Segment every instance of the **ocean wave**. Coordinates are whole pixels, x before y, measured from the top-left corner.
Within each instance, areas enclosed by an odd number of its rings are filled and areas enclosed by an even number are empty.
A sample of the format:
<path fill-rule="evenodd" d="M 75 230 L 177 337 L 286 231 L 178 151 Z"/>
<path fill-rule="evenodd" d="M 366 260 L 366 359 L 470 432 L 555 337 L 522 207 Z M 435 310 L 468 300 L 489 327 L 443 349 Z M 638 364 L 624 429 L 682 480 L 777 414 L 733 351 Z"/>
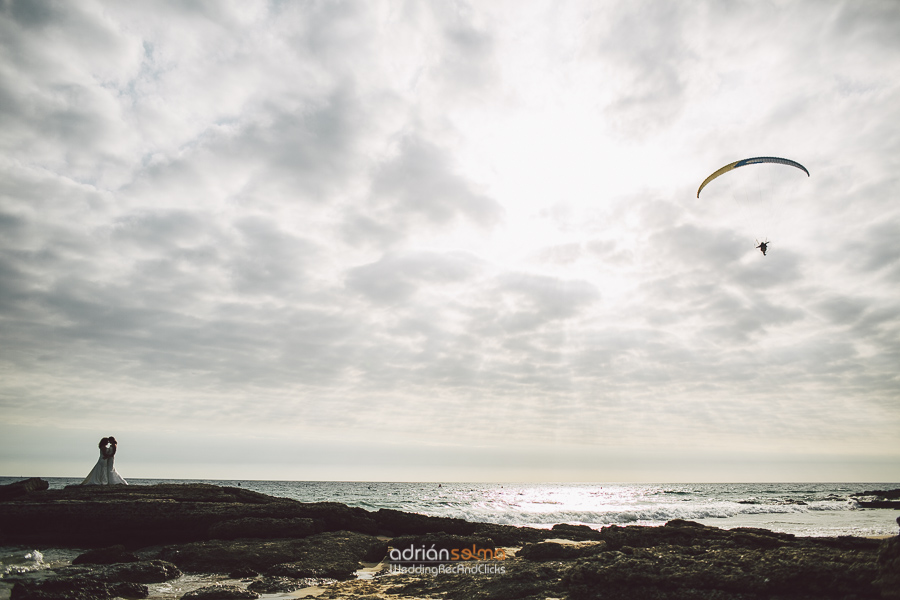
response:
<path fill-rule="evenodd" d="M 0 579 L 12 574 L 18 574 L 47 568 L 44 562 L 44 556 L 39 550 L 31 550 L 29 551 L 21 551 L 3 552 L 0 556 Z"/>
<path fill-rule="evenodd" d="M 736 517 L 740 515 L 777 514 L 851 510 L 855 508 L 853 502 L 814 502 L 802 504 L 784 503 L 762 503 L 748 504 L 736 502 L 723 502 L 713 504 L 689 505 L 682 504 L 648 505 L 628 507 L 620 506 L 615 508 L 543 510 L 525 510 L 508 507 L 501 512 L 495 507 L 458 506 L 454 511 L 424 511 L 435 516 L 456 517 L 471 521 L 510 525 L 551 525 L 559 523 L 576 523 L 600 526 L 614 524 L 660 524 L 674 519 L 695 520 Z"/>

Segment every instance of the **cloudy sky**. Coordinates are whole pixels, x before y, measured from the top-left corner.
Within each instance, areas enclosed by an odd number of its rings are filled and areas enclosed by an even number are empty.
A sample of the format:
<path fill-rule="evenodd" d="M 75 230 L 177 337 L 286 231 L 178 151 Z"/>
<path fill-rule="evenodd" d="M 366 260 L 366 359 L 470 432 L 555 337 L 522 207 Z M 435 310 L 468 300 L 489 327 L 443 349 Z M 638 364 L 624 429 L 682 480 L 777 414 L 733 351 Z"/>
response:
<path fill-rule="evenodd" d="M 513 1 L 71 2 L 0 0 L 0 476 L 84 476 L 96 460 L 98 438 L 112 434 L 120 440 L 117 468 L 126 477 L 341 480 L 626 481 L 899 481 L 900 457 L 900 4 L 893 1 Z M 746 166 L 695 192 L 705 176 L 733 160 L 760 155 L 785 156 L 806 165 L 812 176 L 786 166 Z M 753 246 L 771 240 L 767 257 Z"/>

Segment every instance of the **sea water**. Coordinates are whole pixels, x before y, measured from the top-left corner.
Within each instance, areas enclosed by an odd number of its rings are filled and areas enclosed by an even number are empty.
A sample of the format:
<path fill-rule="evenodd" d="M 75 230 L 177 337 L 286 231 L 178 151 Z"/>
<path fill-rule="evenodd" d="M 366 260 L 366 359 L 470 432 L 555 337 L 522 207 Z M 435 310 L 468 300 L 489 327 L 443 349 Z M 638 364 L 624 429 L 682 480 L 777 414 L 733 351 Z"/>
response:
<path fill-rule="evenodd" d="M 757 527 L 804 536 L 884 536 L 897 534 L 899 510 L 861 508 L 853 497 L 865 491 L 900 488 L 900 483 L 739 483 L 732 484 L 518 483 L 301 482 L 289 481 L 220 480 L 174 480 L 129 478 L 130 484 L 149 485 L 160 483 L 205 483 L 237 487 L 305 502 L 337 502 L 371 511 L 387 508 L 433 516 L 461 518 L 469 521 L 546 528 L 558 523 L 582 524 L 597 528 L 609 525 L 661 525 L 672 519 L 687 519 L 722 528 Z M 52 489 L 81 482 L 76 478 L 46 478 Z M 0 484 L 12 482 L 15 478 L 0 478 Z"/>

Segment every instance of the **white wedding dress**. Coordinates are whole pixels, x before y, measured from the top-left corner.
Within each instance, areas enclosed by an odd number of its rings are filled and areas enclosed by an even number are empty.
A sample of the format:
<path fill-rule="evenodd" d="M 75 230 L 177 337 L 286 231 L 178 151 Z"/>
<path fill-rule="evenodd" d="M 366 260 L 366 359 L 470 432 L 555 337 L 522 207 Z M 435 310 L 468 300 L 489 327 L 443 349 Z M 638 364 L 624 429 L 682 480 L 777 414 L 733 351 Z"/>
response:
<path fill-rule="evenodd" d="M 110 485 L 128 485 L 126 480 L 119 475 L 115 469 L 114 465 L 115 453 L 111 452 L 106 462 L 107 476 L 107 483 Z"/>
<path fill-rule="evenodd" d="M 109 481 L 108 476 L 108 459 L 106 455 L 107 452 L 105 448 L 101 450 L 101 454 L 99 460 L 89 474 L 84 480 L 81 485 L 107 485 Z"/>

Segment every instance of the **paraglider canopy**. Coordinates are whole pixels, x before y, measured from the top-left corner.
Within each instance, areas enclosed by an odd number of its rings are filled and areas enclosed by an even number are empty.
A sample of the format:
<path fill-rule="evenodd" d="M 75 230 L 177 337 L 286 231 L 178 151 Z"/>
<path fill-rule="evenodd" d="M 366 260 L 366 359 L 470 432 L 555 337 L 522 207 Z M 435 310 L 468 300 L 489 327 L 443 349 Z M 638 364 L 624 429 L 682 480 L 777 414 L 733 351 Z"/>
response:
<path fill-rule="evenodd" d="M 704 180 L 698 189 L 697 198 L 699 198 L 701 190 L 713 180 L 726 173 L 737 168 L 749 165 L 764 163 L 770 163 L 781 164 L 794 167 L 803 171 L 810 177 L 809 171 L 804 166 L 799 163 L 789 159 L 774 157 L 755 157 L 740 160 L 729 164 L 717 170 Z"/>

